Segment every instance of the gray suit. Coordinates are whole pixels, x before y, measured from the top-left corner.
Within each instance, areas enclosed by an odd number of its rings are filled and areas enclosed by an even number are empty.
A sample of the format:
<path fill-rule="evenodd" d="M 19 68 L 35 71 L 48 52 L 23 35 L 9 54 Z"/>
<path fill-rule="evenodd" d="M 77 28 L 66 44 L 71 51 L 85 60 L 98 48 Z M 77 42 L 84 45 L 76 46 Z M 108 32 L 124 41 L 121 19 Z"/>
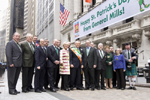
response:
<path fill-rule="evenodd" d="M 6 46 L 6 54 L 7 60 L 8 74 L 8 82 L 9 92 L 14 92 L 16 90 L 16 86 L 17 82 L 20 72 L 22 65 L 22 52 L 21 48 L 18 48 L 21 46 L 17 46 L 20 44 L 17 45 L 14 41 L 15 40 L 12 40 L 8 42 Z M 11 64 L 14 64 L 14 67 L 10 67 Z"/>

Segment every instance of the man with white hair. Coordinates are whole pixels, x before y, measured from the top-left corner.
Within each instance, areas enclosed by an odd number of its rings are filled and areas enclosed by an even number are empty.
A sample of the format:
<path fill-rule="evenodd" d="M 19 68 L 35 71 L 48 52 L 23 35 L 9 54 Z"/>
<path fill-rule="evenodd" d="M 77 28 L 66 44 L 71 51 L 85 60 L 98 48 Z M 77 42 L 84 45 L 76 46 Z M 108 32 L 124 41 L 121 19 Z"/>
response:
<path fill-rule="evenodd" d="M 56 92 L 56 89 L 54 88 L 59 88 L 54 86 L 58 85 L 58 82 L 56 80 L 58 76 L 57 70 L 58 72 L 59 68 L 59 51 L 57 47 L 58 43 L 58 40 L 56 39 L 53 40 L 53 45 L 49 46 L 47 49 L 47 55 L 48 59 L 47 66 L 48 80 L 49 78 L 50 89 L 52 92 Z"/>
<path fill-rule="evenodd" d="M 23 57 L 23 61 L 22 74 L 22 92 L 26 92 L 25 93 L 30 91 L 30 87 L 32 82 L 33 71 L 34 65 L 34 51 L 35 47 L 32 43 L 33 35 L 29 33 L 26 35 L 26 41 L 23 43 L 21 45 L 22 50 L 23 54 L 22 53 Z"/>
<path fill-rule="evenodd" d="M 9 41 L 6 46 L 6 51 L 7 63 L 8 83 L 9 94 L 13 95 L 17 95 L 19 92 L 20 94 L 20 92 L 16 90 L 16 86 L 20 72 L 22 65 L 22 50 L 19 44 L 18 43 L 20 38 L 20 34 L 16 32 L 15 32 L 13 36 L 13 40 Z"/>
<path fill-rule="evenodd" d="M 97 55 L 97 66 L 95 70 L 95 86 L 97 90 L 100 90 L 99 79 L 100 75 L 101 77 L 101 89 L 105 90 L 104 81 L 105 72 L 106 66 L 106 54 L 103 49 L 103 44 L 101 43 L 98 44 L 98 49 L 96 50 L 97 52 L 96 51 Z"/>

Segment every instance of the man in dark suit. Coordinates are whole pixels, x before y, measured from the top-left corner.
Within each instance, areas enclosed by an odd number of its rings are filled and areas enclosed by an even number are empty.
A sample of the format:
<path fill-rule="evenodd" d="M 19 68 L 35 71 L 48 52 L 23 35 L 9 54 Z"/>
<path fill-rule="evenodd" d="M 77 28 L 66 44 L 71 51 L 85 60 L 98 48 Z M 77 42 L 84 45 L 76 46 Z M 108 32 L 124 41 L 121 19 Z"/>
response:
<path fill-rule="evenodd" d="M 8 82 L 9 94 L 16 95 L 16 94 L 20 93 L 20 92 L 16 90 L 16 86 L 20 72 L 22 65 L 22 50 L 19 44 L 18 43 L 20 38 L 20 34 L 16 32 L 15 34 L 14 32 L 13 39 L 14 40 L 9 41 L 6 46 L 6 54 L 7 60 L 8 76 Z"/>
<path fill-rule="evenodd" d="M 97 66 L 95 70 L 95 86 L 97 90 L 100 90 L 99 80 L 100 78 L 100 74 L 101 76 L 101 89 L 106 90 L 104 84 L 104 79 L 106 67 L 106 54 L 103 49 L 103 44 L 101 43 L 98 44 L 98 49 L 96 50 L 97 52 Z"/>
<path fill-rule="evenodd" d="M 43 92 L 47 92 L 45 91 L 47 90 L 43 89 L 44 84 L 45 70 L 46 60 L 48 60 L 46 55 L 46 51 L 44 47 L 44 39 L 40 39 L 40 44 L 39 42 L 40 46 L 35 49 L 35 63 L 36 61 L 35 68 L 35 72 L 36 70 L 35 75 L 35 83 L 34 81 L 35 87 L 35 92 L 39 93 Z"/>
<path fill-rule="evenodd" d="M 25 42 L 21 44 L 23 59 L 22 75 L 22 92 L 26 92 L 25 93 L 30 91 L 30 89 L 32 81 L 33 74 L 34 62 L 34 50 L 35 48 L 33 44 L 32 43 L 33 36 L 29 33 L 26 35 L 26 40 L 28 41 L 25 41 Z"/>
<path fill-rule="evenodd" d="M 44 85 L 45 89 L 49 89 L 48 86 L 48 79 L 47 66 L 47 60 L 46 62 L 46 66 L 45 64 L 46 68 L 45 66 L 46 71 L 45 72 Z M 47 49 L 49 44 L 49 40 L 47 39 L 45 39 L 44 42 L 44 47 L 46 51 L 46 57 L 47 55 Z"/>
<path fill-rule="evenodd" d="M 84 71 L 85 79 L 85 86 L 86 84 L 85 90 L 88 90 L 90 85 L 91 85 L 91 89 L 93 92 L 95 88 L 95 84 L 93 83 L 95 83 L 95 79 L 94 74 L 95 76 L 95 70 L 97 63 L 97 58 L 96 49 L 95 49 L 91 47 L 90 48 L 91 42 L 92 41 L 87 40 L 86 43 L 86 48 L 83 49 L 83 60 L 82 67 Z"/>
<path fill-rule="evenodd" d="M 116 85 L 117 78 L 116 77 L 116 72 L 113 71 L 113 80 L 112 85 L 113 83 L 113 88 L 117 88 Z M 115 54 L 113 50 L 114 50 L 113 47 L 110 47 L 110 54 L 111 52 L 114 58 Z"/>
<path fill-rule="evenodd" d="M 82 49 L 80 47 L 81 44 L 80 41 L 76 41 L 75 44 L 76 47 L 74 48 L 70 48 L 70 66 L 71 64 L 70 73 L 70 90 L 73 90 L 75 84 L 77 86 L 75 87 L 79 90 L 82 90 L 81 85 L 81 71 L 82 57 Z"/>
<path fill-rule="evenodd" d="M 47 55 L 48 59 L 47 66 L 48 77 L 50 86 L 50 90 L 53 92 L 57 92 L 56 91 L 54 84 L 56 85 L 57 83 L 56 84 L 57 71 L 59 67 L 59 51 L 57 47 L 58 40 L 56 39 L 53 40 L 53 45 L 49 46 L 47 49 Z"/>

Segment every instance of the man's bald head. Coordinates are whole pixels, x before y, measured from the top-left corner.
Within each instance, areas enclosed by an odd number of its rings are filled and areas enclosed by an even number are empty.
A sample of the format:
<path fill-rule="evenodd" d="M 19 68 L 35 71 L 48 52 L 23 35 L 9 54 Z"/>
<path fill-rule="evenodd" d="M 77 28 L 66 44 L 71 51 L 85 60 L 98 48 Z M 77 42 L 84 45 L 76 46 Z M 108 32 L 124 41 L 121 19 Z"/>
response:
<path fill-rule="evenodd" d="M 13 40 L 17 42 L 19 42 L 20 36 L 21 35 L 17 32 L 16 31 L 13 35 Z"/>
<path fill-rule="evenodd" d="M 53 45 L 57 47 L 58 45 L 58 40 L 56 39 L 53 40 Z"/>

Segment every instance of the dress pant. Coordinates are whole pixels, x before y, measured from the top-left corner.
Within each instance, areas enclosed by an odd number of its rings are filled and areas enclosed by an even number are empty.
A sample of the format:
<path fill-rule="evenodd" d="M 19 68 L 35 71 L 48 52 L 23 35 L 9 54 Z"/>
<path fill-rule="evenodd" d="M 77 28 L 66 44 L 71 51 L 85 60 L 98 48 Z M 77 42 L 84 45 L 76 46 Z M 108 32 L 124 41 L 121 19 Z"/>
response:
<path fill-rule="evenodd" d="M 58 87 L 58 84 L 60 79 L 59 68 L 59 64 L 55 69 L 54 73 L 54 77 L 55 83 L 54 82 L 55 87 Z"/>
<path fill-rule="evenodd" d="M 40 69 L 36 69 L 35 76 L 35 82 L 34 80 L 35 90 L 41 89 L 39 90 L 43 89 L 44 84 L 45 70 L 46 69 L 42 68 Z"/>
<path fill-rule="evenodd" d="M 14 91 L 16 90 L 16 86 L 19 76 L 21 68 L 22 67 L 8 67 L 7 72 L 8 70 L 7 76 L 8 74 L 8 85 L 9 91 L 15 92 Z"/>
<path fill-rule="evenodd" d="M 53 88 L 51 89 L 55 88 L 54 85 L 55 80 L 54 79 L 54 75 L 55 71 L 54 73 L 55 69 L 56 68 L 47 68 L 48 80 L 49 85 L 50 83 L 50 88 Z"/>
<path fill-rule="evenodd" d="M 47 68 L 45 68 L 45 72 L 44 83 L 44 87 L 47 88 L 48 86 L 48 73 Z"/>
<path fill-rule="evenodd" d="M 125 79 L 123 69 L 116 69 L 117 82 L 117 88 L 125 88 Z"/>
<path fill-rule="evenodd" d="M 97 70 L 96 68 L 95 73 L 95 86 L 96 88 L 100 87 L 99 83 L 100 77 L 101 75 L 101 88 L 102 88 L 106 87 L 104 86 L 104 82 L 105 70 Z"/>
<path fill-rule="evenodd" d="M 79 67 L 77 68 L 71 68 L 70 71 L 70 87 L 73 88 L 74 86 L 75 84 L 77 89 L 78 88 L 81 87 L 81 68 Z"/>
<path fill-rule="evenodd" d="M 94 78 L 95 74 L 95 69 L 93 68 L 89 68 L 88 64 L 87 66 L 84 66 L 84 70 L 85 80 L 85 85 L 88 89 L 91 84 L 91 88 L 95 88 L 95 76 Z M 93 66 L 92 65 L 92 67 L 93 67 Z"/>
<path fill-rule="evenodd" d="M 30 86 L 30 88 L 34 88 L 32 87 L 32 83 L 34 72 L 34 67 L 32 67 L 31 70 L 31 72 L 29 76 L 31 76 L 29 83 L 31 83 Z"/>
<path fill-rule="evenodd" d="M 30 88 L 32 82 L 33 72 L 33 67 L 22 67 L 22 90 L 26 90 L 26 89 Z"/>
<path fill-rule="evenodd" d="M 113 80 L 112 78 L 113 83 L 113 87 L 117 86 L 116 85 L 116 80 L 117 82 L 116 77 L 116 72 L 113 71 Z"/>
<path fill-rule="evenodd" d="M 60 75 L 62 76 L 61 89 L 68 89 L 69 87 L 69 75 Z"/>

